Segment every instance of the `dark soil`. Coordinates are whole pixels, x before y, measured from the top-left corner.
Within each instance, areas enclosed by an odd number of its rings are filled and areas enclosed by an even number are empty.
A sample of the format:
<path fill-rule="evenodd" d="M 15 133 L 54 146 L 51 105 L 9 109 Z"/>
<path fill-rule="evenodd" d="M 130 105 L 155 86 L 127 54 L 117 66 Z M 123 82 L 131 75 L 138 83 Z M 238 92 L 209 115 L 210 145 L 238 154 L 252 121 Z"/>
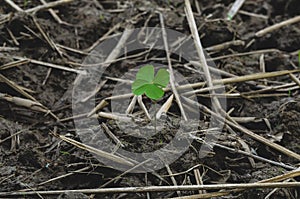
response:
<path fill-rule="evenodd" d="M 16 105 L 0 98 L 0 192 L 9 192 L 23 190 L 65 190 L 99 188 L 112 179 L 123 173 L 99 161 L 89 152 L 59 139 L 55 133 L 66 136 L 78 141 L 83 140 L 77 133 L 72 119 L 64 119 L 72 116 L 72 101 L 70 92 L 77 75 L 72 72 L 46 67 L 32 62 L 28 62 L 4 69 L 1 67 L 22 57 L 78 69 L 86 56 L 83 52 L 87 52 L 93 44 L 111 30 L 110 35 L 122 32 L 129 24 L 132 28 L 153 27 L 160 27 L 158 11 L 163 13 L 166 27 L 184 34 L 191 34 L 184 12 L 184 1 L 150 0 L 107 1 L 89 0 L 82 0 L 58 6 L 53 9 L 64 23 L 59 24 L 47 10 L 40 11 L 33 15 L 16 12 L 11 6 L 3 1 L 0 7 L 0 74 L 20 86 L 29 89 L 28 93 L 50 110 L 62 121 L 58 122 L 53 116 Z M 206 0 L 198 2 L 200 14 L 195 3 L 191 1 L 202 43 L 205 48 L 233 40 L 243 40 L 245 45 L 239 45 L 212 52 L 208 51 L 212 58 L 232 54 L 248 52 L 265 49 L 277 49 L 264 53 L 265 72 L 296 69 L 299 63 L 296 51 L 300 49 L 300 24 L 296 23 L 278 29 L 259 38 L 255 38 L 255 33 L 261 29 L 296 16 L 300 14 L 300 0 L 246 0 L 241 10 L 257 14 L 256 16 L 238 13 L 232 21 L 224 20 L 233 1 Z M 250 97 L 227 98 L 226 111 L 232 110 L 231 117 L 256 117 L 255 121 L 240 123 L 254 132 L 300 154 L 300 105 L 299 86 L 289 90 L 266 91 L 262 96 Z M 193 169 L 188 170 L 194 167 L 199 169 L 204 184 L 229 183 L 244 183 L 255 182 L 286 173 L 289 169 L 257 160 L 252 166 L 247 156 L 229 151 L 215 146 L 208 156 L 200 159 L 199 150 L 203 143 L 194 140 L 187 151 L 169 166 L 173 173 L 182 173 L 175 176 L 178 185 L 197 185 Z M 99 118 L 99 124 L 104 123 L 125 145 L 125 149 L 139 153 L 155 151 L 171 141 L 174 137 L 178 128 L 180 111 L 176 103 L 173 103 L 168 114 L 164 116 L 168 124 L 164 126 L 158 122 L 157 127 L 160 132 L 149 139 L 137 138 L 122 132 L 112 119 Z M 237 140 L 242 139 L 249 147 L 252 153 L 277 162 L 282 162 L 292 167 L 299 167 L 299 160 L 287 156 L 239 132 L 234 135 L 230 133 L 230 129 L 224 128 L 218 143 L 236 149 L 245 150 Z M 150 173 L 129 173 L 109 183 L 104 187 L 124 187 L 156 185 L 174 185 L 166 168 Z M 240 76 L 261 72 L 259 66 L 261 53 L 257 54 L 216 59 L 215 64 L 218 69 Z M 152 51 L 146 59 L 144 54 L 114 62 L 106 72 L 105 76 L 121 78 L 123 74 L 136 66 L 147 63 L 147 58 L 158 63 L 167 65 L 164 52 Z M 44 198 L 147 198 L 147 193 L 96 194 L 92 195 L 66 193 L 59 195 L 43 195 Z M 265 85 L 263 79 L 252 83 L 243 82 L 226 85 L 226 91 L 245 93 L 258 90 L 260 85 Z M 223 198 L 264 198 L 273 189 L 254 189 L 241 192 L 235 192 Z M 173 67 L 183 74 L 189 74 L 191 84 L 203 80 L 198 75 L 185 68 L 179 58 L 172 55 Z M 299 188 L 279 189 L 269 198 L 298 198 L 300 194 Z M 96 103 L 113 94 L 113 89 L 116 84 L 115 80 L 109 80 L 96 95 Z M 0 78 L 0 93 L 22 98 L 28 98 Z M 293 82 L 289 76 L 282 76 L 266 80 L 268 86 L 276 86 Z M 39 1 L 29 1 L 13 0 L 24 10 L 40 5 Z M 178 196 L 176 192 L 155 192 L 150 194 L 151 198 L 165 198 Z M 201 113 L 198 131 L 208 129 L 208 117 Z M 210 107 L 209 93 L 200 93 L 197 100 Z M 135 106 L 136 117 L 145 118 L 138 105 Z M 56 44 L 57 49 L 46 40 L 40 29 Z M 167 91 L 165 97 L 157 104 L 161 106 L 171 94 Z M 192 191 L 182 191 L 182 195 L 190 195 L 199 193 Z M 33 196 L 19 196 L 14 198 L 39 198 L 38 194 Z M 144 98 L 147 109 L 151 106 L 151 101 Z M 1 22 L 7 14 L 11 15 L 6 22 Z M 65 47 L 81 50 L 79 52 L 69 50 Z M 102 110 L 107 112 L 111 111 L 107 106 Z M 1 47 L 11 47 L 15 49 L 6 50 Z M 138 124 L 142 126 L 150 123 L 148 122 Z M 196 133 L 200 138 L 204 134 Z M 187 124 L 192 126 L 195 121 Z M 300 74 L 295 74 L 298 79 Z"/>

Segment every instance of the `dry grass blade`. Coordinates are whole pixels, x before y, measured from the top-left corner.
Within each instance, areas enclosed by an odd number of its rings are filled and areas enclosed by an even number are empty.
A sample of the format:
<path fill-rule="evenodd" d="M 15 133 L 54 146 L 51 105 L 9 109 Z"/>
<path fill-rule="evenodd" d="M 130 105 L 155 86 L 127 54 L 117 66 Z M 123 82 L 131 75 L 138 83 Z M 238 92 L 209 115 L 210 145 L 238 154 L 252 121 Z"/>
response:
<path fill-rule="evenodd" d="M 257 183 L 223 184 L 199 185 L 190 185 L 168 186 L 158 186 L 136 187 L 127 187 L 109 188 L 89 189 L 67 190 L 40 191 L 20 192 L 0 192 L 0 196 L 21 196 L 38 194 L 45 195 L 56 195 L 68 192 L 77 193 L 82 193 L 86 194 L 95 193 L 99 194 L 104 193 L 130 193 L 153 192 L 157 192 L 180 191 L 192 191 L 205 190 L 228 189 L 244 189 L 267 188 L 287 188 L 298 187 L 300 186 L 300 182 L 277 182 L 273 183 Z"/>
<path fill-rule="evenodd" d="M 88 52 L 90 52 L 94 49 L 103 41 L 108 38 L 110 34 L 117 30 L 119 27 L 120 29 L 121 23 L 118 23 L 111 28 L 101 37 L 92 45 L 88 48 L 83 51 L 90 53 Z"/>
<path fill-rule="evenodd" d="M 124 146 L 120 140 L 114 135 L 105 123 L 102 123 L 102 126 L 107 134 L 108 134 L 111 139 L 115 141 L 114 142 L 118 145 L 122 147 L 124 147 Z"/>
<path fill-rule="evenodd" d="M 50 179 L 45 181 L 38 184 L 37 186 L 41 186 L 55 181 L 60 180 L 67 177 L 74 175 L 74 174 L 82 172 L 87 170 L 90 169 L 90 166 L 88 166 L 74 171 L 72 171 L 69 173 L 56 177 Z M 19 191 L 24 191 L 24 192 L 26 191 L 37 190 L 37 188 L 33 188 L 35 189 L 24 189 Z"/>
<path fill-rule="evenodd" d="M 234 189 L 236 190 L 218 192 L 213 192 L 206 194 L 199 194 L 187 196 L 181 197 L 176 197 L 171 199 L 183 199 L 181 198 L 187 199 L 191 199 L 206 198 L 210 198 L 220 196 L 226 196 L 232 193 L 233 192 L 239 192 L 245 190 L 241 188 L 239 189 Z M 292 178 L 300 176 L 300 171 L 299 169 L 295 169 L 295 170 L 275 177 L 260 181 L 257 183 L 273 182 L 277 182 L 286 180 Z"/>
<path fill-rule="evenodd" d="M 172 63 L 171 63 L 169 47 L 168 48 L 167 34 L 165 28 L 164 21 L 162 13 L 159 13 L 161 26 L 162 30 L 162 33 L 164 45 L 166 53 L 166 55 L 168 63 L 168 67 L 170 75 L 170 82 L 172 91 L 174 94 L 181 113 L 184 120 L 187 120 L 187 117 L 183 108 L 183 106 L 181 102 L 181 100 L 176 87 L 175 86 L 175 77 L 173 72 Z"/>
<path fill-rule="evenodd" d="M 49 12 L 56 21 L 60 24 L 62 24 L 71 26 L 72 25 L 68 23 L 61 20 L 60 18 L 53 9 L 52 10 L 50 7 Z M 47 5 L 47 2 L 44 0 L 40 0 L 40 1 L 43 5 Z"/>
<path fill-rule="evenodd" d="M 148 159 L 142 162 L 127 170 L 121 174 L 113 178 L 107 182 L 100 186 L 100 188 L 101 188 L 105 187 L 118 179 L 127 174 L 137 169 L 145 164 L 150 161 L 152 160 L 150 159 Z"/>
<path fill-rule="evenodd" d="M 266 162 L 271 164 L 274 165 L 279 166 L 286 169 L 291 170 L 297 169 L 295 167 L 291 166 L 288 165 L 281 162 L 279 162 L 273 161 L 257 155 L 255 155 L 251 153 L 246 152 L 238 149 L 232 148 L 226 146 L 220 145 L 222 144 L 215 143 L 215 145 L 214 146 L 230 151 L 234 153 L 237 153 L 251 157 L 260 161 Z"/>
<path fill-rule="evenodd" d="M 44 39 L 52 49 L 58 53 L 62 58 L 63 56 L 63 54 L 56 45 L 53 41 L 45 32 L 42 28 L 40 24 L 38 22 L 35 16 L 32 16 L 33 21 L 35 25 L 41 34 Z"/>
<path fill-rule="evenodd" d="M 25 11 L 21 8 L 11 0 L 5 0 L 6 4 L 7 3 L 13 8 L 17 11 L 19 12 L 23 12 Z"/>
<path fill-rule="evenodd" d="M 231 127 L 240 131 L 259 142 L 260 142 L 280 152 L 286 155 L 294 158 L 298 160 L 300 160 L 300 155 L 278 144 L 274 143 L 267 139 L 261 136 L 256 134 L 250 130 L 232 121 L 234 121 L 231 117 L 227 115 L 227 119 L 225 121 L 227 125 L 231 126 Z M 187 102 L 197 106 L 202 110 L 207 113 L 217 118 L 222 121 L 223 121 L 223 118 L 219 115 L 212 111 L 210 109 L 203 105 L 199 103 L 184 97 L 184 98 Z"/>
<path fill-rule="evenodd" d="M 0 47 L 0 52 L 8 52 L 13 51 L 17 51 L 20 49 L 17 47 Z"/>
<path fill-rule="evenodd" d="M 265 73 L 258 73 L 241 76 L 234 77 L 222 79 L 215 80 L 214 79 L 213 84 L 218 85 L 242 82 L 267 78 L 277 77 L 279 76 L 288 75 L 294 73 L 300 72 L 300 69 L 296 69 L 298 70 L 289 70 L 277 71 Z M 181 89 L 186 89 L 191 87 L 193 88 L 202 87 L 206 85 L 206 82 L 201 82 L 197 83 L 194 83 L 186 85 L 179 86 L 176 88 Z"/>
<path fill-rule="evenodd" d="M 300 155 L 278 144 L 274 143 L 267 139 L 263 137 L 258 135 L 247 129 L 246 128 L 232 122 L 227 120 L 226 123 L 234 128 L 243 132 L 252 138 L 274 149 L 286 155 L 294 158 L 298 160 L 300 160 Z"/>
<path fill-rule="evenodd" d="M 170 169 L 169 165 L 165 165 L 166 168 L 169 175 L 174 186 L 178 186 L 177 182 L 174 176 L 173 175 L 171 168 Z M 181 193 L 178 189 L 176 192 L 178 196 L 181 196 Z"/>
<path fill-rule="evenodd" d="M 228 195 L 228 194 L 221 192 L 211 192 L 213 193 L 209 193 L 199 194 L 186 196 L 178 197 L 174 197 L 169 199 L 208 199 L 216 197 L 220 197 L 223 196 Z"/>
<path fill-rule="evenodd" d="M 138 103 L 145 114 L 148 119 L 151 120 L 151 117 L 145 105 L 142 100 L 142 96 L 141 95 L 137 97 L 137 99 Z"/>
<path fill-rule="evenodd" d="M 112 96 L 105 98 L 105 100 L 111 100 L 122 99 L 126 99 L 134 96 L 134 94 L 132 93 L 126 93 L 128 94 L 124 94 Z"/>
<path fill-rule="evenodd" d="M 16 105 L 28 108 L 32 110 L 41 112 L 48 113 L 49 111 L 48 109 L 38 102 L 27 99 L 22 98 L 18 97 L 11 96 L 6 94 L 0 93 L 0 99 L 5 100 L 9 102 L 14 103 Z"/>
<path fill-rule="evenodd" d="M 137 100 L 137 96 L 135 95 L 132 99 L 128 107 L 129 108 L 127 108 L 125 113 L 127 114 L 131 114 L 133 111 Z"/>
<path fill-rule="evenodd" d="M 204 72 L 207 83 L 207 85 L 209 88 L 213 88 L 214 86 L 211 76 L 210 72 L 205 56 L 200 39 L 198 32 L 198 31 L 195 20 L 193 14 L 190 2 L 189 0 L 185 0 L 185 4 L 186 12 L 187 17 L 190 28 L 191 31 L 194 39 L 195 47 L 196 47 L 199 58 L 199 61 L 202 68 Z M 212 102 L 216 107 L 219 111 L 222 111 L 223 110 L 217 97 L 214 96 L 215 92 L 216 91 L 212 89 L 211 91 L 212 97 Z"/>
<path fill-rule="evenodd" d="M 124 47 L 124 44 L 125 46 L 127 40 L 130 36 L 132 34 L 133 30 L 129 29 L 125 29 L 125 30 L 122 35 L 114 49 L 112 50 L 105 60 L 104 64 L 101 66 L 104 68 L 110 65 L 110 62 L 113 62 L 119 55 L 121 51 Z M 90 97 L 96 94 L 106 82 L 105 80 L 104 82 L 103 82 L 95 88 L 93 92 L 91 93 L 89 97 Z"/>
<path fill-rule="evenodd" d="M 99 110 L 103 108 L 108 105 L 108 102 L 105 100 L 101 100 L 101 101 L 93 110 L 88 113 L 87 117 L 90 117 L 94 114 Z"/>
<path fill-rule="evenodd" d="M 227 19 L 229 20 L 233 19 L 233 17 L 237 14 L 239 10 L 242 6 L 244 4 L 245 0 L 235 0 L 235 1 L 231 7 L 227 14 Z"/>
<path fill-rule="evenodd" d="M 117 115 L 112 113 L 100 112 L 97 114 L 95 114 L 91 116 L 92 118 L 97 117 L 101 117 L 103 118 L 115 120 L 129 122 L 133 120 L 129 117 Z"/>
<path fill-rule="evenodd" d="M 293 74 L 289 74 L 292 80 L 300 87 L 300 82 L 299 78 L 298 78 Z"/>
<path fill-rule="evenodd" d="M 194 171 L 194 175 L 196 180 L 197 185 L 203 185 L 203 182 L 201 174 L 199 169 L 197 168 L 196 168 L 192 171 Z M 207 192 L 204 190 L 199 190 L 199 194 L 202 194 Z"/>
<path fill-rule="evenodd" d="M 111 153 L 106 152 L 95 148 L 79 142 L 77 141 L 62 135 L 60 135 L 56 133 L 55 136 L 66 142 L 84 150 L 88 151 L 94 154 L 112 161 L 125 165 L 130 166 L 135 166 L 133 165 L 135 164 L 128 160 L 118 156 Z"/>
<path fill-rule="evenodd" d="M 174 97 L 173 93 L 168 99 L 157 112 L 156 114 L 156 118 L 159 119 L 160 119 L 160 118 L 163 113 L 167 113 L 172 104 Z"/>
<path fill-rule="evenodd" d="M 48 3 L 43 5 L 37 6 L 36 7 L 25 10 L 26 13 L 35 13 L 39 11 L 44 10 L 58 6 L 69 3 L 73 2 L 75 0 L 59 0 L 57 1 Z"/>
<path fill-rule="evenodd" d="M 22 95 L 29 99 L 30 99 L 37 102 L 37 100 L 29 94 L 26 92 L 18 85 L 12 81 L 8 79 L 4 76 L 1 73 L 0 75 L 0 81 L 5 83 L 18 92 Z"/>
<path fill-rule="evenodd" d="M 87 101 L 98 93 L 105 84 L 107 81 L 108 80 L 105 80 L 103 81 L 99 84 L 97 85 L 95 89 L 90 95 L 85 98 L 80 101 L 82 102 L 86 102 Z"/>
<path fill-rule="evenodd" d="M 235 77 L 236 75 L 230 73 L 220 69 L 210 66 L 208 66 L 210 71 L 213 73 L 219 74 L 224 76 L 227 77 Z M 189 61 L 189 63 L 197 67 L 201 67 L 201 64 L 199 62 L 195 61 Z M 196 72 L 201 73 L 197 70 L 194 71 Z"/>
<path fill-rule="evenodd" d="M 276 49 L 262 49 L 264 50 L 259 50 L 248 52 L 239 53 L 226 55 L 221 56 L 207 59 L 209 61 L 214 61 L 222 59 L 235 57 L 244 56 L 253 55 L 255 54 L 270 53 L 280 52 L 280 50 Z"/>
<path fill-rule="evenodd" d="M 280 28 L 284 26 L 290 25 L 290 24 L 299 22 L 300 20 L 300 16 L 297 16 L 292 18 L 281 22 L 268 27 L 259 31 L 255 33 L 255 36 L 260 37 L 261 37 L 268 33 Z"/>
<path fill-rule="evenodd" d="M 2 65 L 1 67 L 0 65 L 0 70 L 4 70 L 18 66 L 22 66 L 21 65 L 29 63 L 29 60 L 17 60 L 19 61 L 15 61 Z"/>
<path fill-rule="evenodd" d="M 245 45 L 245 42 L 241 40 L 235 40 L 231 41 L 225 42 L 221 44 L 219 44 L 205 48 L 205 50 L 210 51 L 220 51 L 228 48 L 232 46 L 241 46 Z"/>
<path fill-rule="evenodd" d="M 19 57 L 14 57 L 14 59 L 16 59 L 20 61 L 27 61 L 33 64 L 35 64 L 48 67 L 57 69 L 66 71 L 71 72 L 78 73 L 76 74 L 81 74 L 85 75 L 86 73 L 86 71 L 73 69 L 74 68 L 70 68 L 63 66 L 51 63 L 49 63 L 45 62 L 32 59 Z"/>

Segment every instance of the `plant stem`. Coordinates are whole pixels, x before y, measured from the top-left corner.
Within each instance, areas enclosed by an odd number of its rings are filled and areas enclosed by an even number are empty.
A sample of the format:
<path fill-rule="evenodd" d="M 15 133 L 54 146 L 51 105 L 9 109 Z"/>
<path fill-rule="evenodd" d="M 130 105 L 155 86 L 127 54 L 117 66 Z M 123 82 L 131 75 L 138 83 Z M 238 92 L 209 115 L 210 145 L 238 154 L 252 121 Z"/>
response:
<path fill-rule="evenodd" d="M 155 136 L 157 132 L 156 126 L 157 118 L 156 120 L 156 115 L 157 111 L 156 106 L 157 102 L 155 100 L 154 103 L 154 107 L 155 109 L 154 118 L 155 132 Z"/>

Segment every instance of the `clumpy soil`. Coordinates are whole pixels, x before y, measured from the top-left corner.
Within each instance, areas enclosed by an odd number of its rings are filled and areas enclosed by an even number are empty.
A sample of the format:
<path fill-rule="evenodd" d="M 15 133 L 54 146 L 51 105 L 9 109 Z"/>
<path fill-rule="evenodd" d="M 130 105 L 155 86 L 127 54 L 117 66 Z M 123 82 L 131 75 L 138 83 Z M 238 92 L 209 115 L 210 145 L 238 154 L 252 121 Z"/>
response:
<path fill-rule="evenodd" d="M 0 192 L 43 190 L 47 191 L 56 190 L 86 189 L 104 187 L 132 187 L 174 185 L 174 180 L 180 185 L 196 185 L 195 169 L 199 170 L 204 184 L 232 183 L 248 183 L 266 179 L 288 172 L 292 167 L 297 168 L 299 161 L 261 143 L 240 132 L 224 127 L 217 143 L 235 149 L 245 150 L 248 145 L 249 152 L 276 162 L 282 162 L 291 167 L 287 168 L 257 160 L 252 163 L 247 156 L 215 146 L 206 157 L 200 157 L 201 139 L 191 142 L 189 148 L 175 161 L 169 165 L 171 172 L 175 175 L 173 180 L 167 168 L 147 173 L 130 173 L 126 174 L 100 161 L 91 153 L 59 138 L 58 134 L 80 142 L 84 139 L 77 134 L 72 116 L 72 87 L 77 76 L 74 72 L 49 67 L 48 63 L 75 69 L 79 69 L 84 59 L 95 43 L 103 41 L 112 35 L 123 32 L 125 28 L 161 27 L 158 11 L 162 13 L 166 27 L 189 36 L 190 32 L 184 9 L 184 1 L 150 0 L 107 1 L 89 0 L 80 0 L 54 7 L 52 11 L 56 13 L 61 21 L 55 19 L 49 10 L 41 10 L 34 14 L 19 13 L 7 3 L 2 2 L 0 6 L 0 165 Z M 241 76 L 261 72 L 260 66 L 263 60 L 266 72 L 296 69 L 299 65 L 296 51 L 300 48 L 300 24 L 296 23 L 275 30 L 261 37 L 255 37 L 255 33 L 264 28 L 296 16 L 300 14 L 300 5 L 298 0 L 268 0 L 246 1 L 233 20 L 226 20 L 226 14 L 234 1 L 205 0 L 191 2 L 203 46 L 214 61 L 217 68 L 232 75 Z M 243 126 L 264 137 L 296 153 L 300 154 L 300 100 L 298 84 L 259 93 L 254 92 L 265 86 L 276 86 L 294 83 L 289 76 L 277 77 L 249 82 L 241 82 L 225 85 L 227 93 L 246 93 L 237 97 L 227 96 L 226 111 L 230 111 L 231 117 L 253 117 L 252 121 L 240 122 Z M 155 151 L 169 143 L 174 137 L 178 128 L 180 113 L 177 103 L 173 101 L 168 113 L 162 116 L 166 124 L 156 123 L 159 133 L 147 139 L 132 136 L 141 126 L 152 124 L 138 105 L 134 106 L 132 118 L 141 120 L 132 134 L 125 133 L 119 128 L 114 119 L 98 117 L 99 124 L 108 128 L 124 145 L 124 149 L 138 153 Z M 139 65 L 146 64 L 148 60 L 166 65 L 165 52 L 152 50 L 146 53 L 142 51 L 131 53 L 114 62 L 104 73 L 106 77 L 102 88 L 95 93 L 96 103 L 100 103 L 102 99 L 110 97 L 118 80 L 112 78 L 122 78 L 123 74 Z M 85 194 L 81 193 L 71 194 L 18 196 L 14 198 L 148 198 L 166 198 L 200 193 L 195 191 L 176 192 Z M 174 68 L 181 73 L 189 76 L 188 82 L 195 83 L 204 80 L 177 56 L 171 55 Z M 246 191 L 234 192 L 221 198 L 265 198 L 273 189 L 254 189 Z M 204 137 L 209 127 L 209 116 L 201 113 L 198 121 L 189 121 L 189 125 L 197 124 L 195 136 L 199 138 Z M 7 96 L 17 97 L 41 103 L 47 111 L 41 111 L 5 100 Z M 269 198 L 298 198 L 300 193 L 299 188 L 277 189 Z M 26 10 L 40 5 L 39 1 L 29 1 L 13 0 L 20 8 Z M 216 50 L 208 50 L 212 46 L 235 40 L 241 40 L 239 44 Z M 203 92 L 196 96 L 198 101 L 210 107 L 209 93 Z M 253 52 L 269 48 L 266 52 L 248 54 L 241 56 L 225 56 L 240 53 Z M 158 108 L 172 95 L 168 90 L 162 101 L 158 101 Z M 152 107 L 151 100 L 143 98 L 146 108 Z M 100 111 L 111 112 L 110 105 L 111 101 L 107 100 L 108 105 Z M 34 98 L 24 95 L 21 91 L 27 93 Z M 222 73 L 222 78 L 228 78 L 226 74 Z M 295 77 L 299 79 L 299 74 L 295 73 Z M 153 124 L 149 131 L 154 131 Z M 152 108 L 150 115 L 155 114 Z M 36 63 L 40 61 L 47 64 Z"/>

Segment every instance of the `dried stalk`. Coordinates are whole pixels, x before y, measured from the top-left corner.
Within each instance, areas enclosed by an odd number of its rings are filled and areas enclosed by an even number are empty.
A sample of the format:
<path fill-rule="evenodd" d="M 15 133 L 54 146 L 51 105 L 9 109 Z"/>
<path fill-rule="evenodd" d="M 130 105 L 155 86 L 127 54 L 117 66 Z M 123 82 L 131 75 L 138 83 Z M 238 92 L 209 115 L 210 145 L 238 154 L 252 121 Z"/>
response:
<path fill-rule="evenodd" d="M 300 20 L 300 16 L 297 16 L 292 18 L 281 22 L 268 27 L 261 30 L 255 33 L 256 38 L 257 37 L 261 37 L 268 33 L 276 30 L 284 26 L 290 25 L 290 24 L 299 22 Z"/>
<path fill-rule="evenodd" d="M 164 23 L 163 17 L 162 13 L 159 13 L 161 26 L 162 28 L 162 33 L 164 45 L 166 53 L 167 61 L 168 61 L 168 65 L 170 76 L 170 81 L 172 92 L 173 92 L 176 99 L 176 101 L 179 107 L 181 113 L 184 120 L 187 120 L 187 118 L 181 102 L 181 100 L 177 90 L 175 86 L 175 77 L 173 71 L 172 65 L 170 57 L 170 53 L 167 40 L 167 36 Z"/>
<path fill-rule="evenodd" d="M 87 194 L 94 193 L 98 194 L 105 193 L 130 193 L 153 192 L 157 192 L 180 191 L 192 191 L 205 190 L 228 189 L 244 189 L 267 188 L 287 188 L 298 187 L 300 186 L 300 182 L 276 182 L 274 183 L 255 183 L 223 184 L 199 185 L 190 185 L 168 186 L 158 186 L 136 187 L 112 188 L 87 189 L 71 190 L 64 190 L 42 191 L 18 192 L 0 192 L 0 197 L 7 196 L 22 196 L 39 194 L 44 195 L 56 195 L 68 192 L 75 193 L 82 193 Z"/>

